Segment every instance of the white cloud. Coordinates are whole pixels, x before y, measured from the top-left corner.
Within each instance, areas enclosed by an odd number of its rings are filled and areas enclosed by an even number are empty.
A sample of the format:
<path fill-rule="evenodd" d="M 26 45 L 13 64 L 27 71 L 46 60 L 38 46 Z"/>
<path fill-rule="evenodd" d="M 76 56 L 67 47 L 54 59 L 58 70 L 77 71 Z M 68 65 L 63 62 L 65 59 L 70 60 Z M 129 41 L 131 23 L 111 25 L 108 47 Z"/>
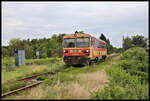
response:
<path fill-rule="evenodd" d="M 13 38 L 19 38 L 24 39 L 31 38 L 37 38 L 50 37 L 52 34 L 57 33 L 72 33 L 76 30 L 82 30 L 96 37 L 100 37 L 99 36 L 102 31 L 110 40 L 112 44 L 113 45 L 117 47 L 121 47 L 121 42 L 123 34 L 124 35 L 128 35 L 133 32 L 133 35 L 143 33 L 142 35 L 147 36 L 148 36 L 148 2 L 2 2 L 2 45 L 7 45 L 6 43 Z"/>

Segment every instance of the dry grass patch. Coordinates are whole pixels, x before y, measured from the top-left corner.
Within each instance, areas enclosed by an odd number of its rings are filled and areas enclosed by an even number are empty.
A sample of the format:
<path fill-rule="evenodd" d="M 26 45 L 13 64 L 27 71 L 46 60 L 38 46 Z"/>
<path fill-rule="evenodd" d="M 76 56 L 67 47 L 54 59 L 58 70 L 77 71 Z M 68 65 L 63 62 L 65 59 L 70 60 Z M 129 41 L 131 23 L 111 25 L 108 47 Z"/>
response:
<path fill-rule="evenodd" d="M 109 78 L 105 71 L 104 70 L 103 68 L 101 71 L 91 73 L 81 74 L 77 76 L 79 79 L 79 84 L 81 84 L 81 86 L 82 86 L 86 89 L 91 92 L 95 91 L 100 88 L 103 88 L 107 83 L 108 85 L 109 79 L 108 81 Z"/>
<path fill-rule="evenodd" d="M 104 88 L 105 85 L 106 87 L 109 82 L 108 78 L 109 80 L 109 78 L 105 71 L 104 70 L 103 68 L 102 70 L 97 72 L 87 73 L 77 75 L 77 76 L 79 79 L 79 81 L 77 82 L 73 82 L 68 85 L 64 86 L 68 89 L 68 94 L 69 98 L 67 99 L 90 99 L 90 92 L 93 92 L 98 90 L 99 89 Z"/>
<path fill-rule="evenodd" d="M 89 89 L 86 89 L 83 85 L 82 87 L 79 83 L 75 82 L 77 83 L 72 83 L 67 86 L 69 99 L 89 99 L 90 98 L 90 94 L 88 90 Z"/>
<path fill-rule="evenodd" d="M 6 99 L 23 99 L 21 100 L 26 99 L 43 99 L 44 98 L 44 94 L 45 96 L 47 92 L 42 88 L 43 87 L 39 85 L 39 86 L 36 87 L 31 89 L 30 91 L 30 89 L 24 92 L 22 92 L 18 95 L 10 96 Z"/>

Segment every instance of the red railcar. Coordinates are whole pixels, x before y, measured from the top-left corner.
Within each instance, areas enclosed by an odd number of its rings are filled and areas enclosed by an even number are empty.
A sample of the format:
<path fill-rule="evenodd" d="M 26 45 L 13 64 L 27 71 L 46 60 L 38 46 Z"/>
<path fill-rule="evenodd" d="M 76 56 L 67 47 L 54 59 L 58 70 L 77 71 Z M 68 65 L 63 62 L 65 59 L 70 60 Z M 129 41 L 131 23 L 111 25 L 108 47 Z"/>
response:
<path fill-rule="evenodd" d="M 106 42 L 96 38 L 88 34 L 77 33 L 75 34 L 70 34 L 63 37 L 63 59 L 66 64 L 69 65 L 82 64 L 87 65 L 93 61 L 97 62 L 98 61 L 102 59 L 105 59 L 107 57 L 107 53 Z"/>

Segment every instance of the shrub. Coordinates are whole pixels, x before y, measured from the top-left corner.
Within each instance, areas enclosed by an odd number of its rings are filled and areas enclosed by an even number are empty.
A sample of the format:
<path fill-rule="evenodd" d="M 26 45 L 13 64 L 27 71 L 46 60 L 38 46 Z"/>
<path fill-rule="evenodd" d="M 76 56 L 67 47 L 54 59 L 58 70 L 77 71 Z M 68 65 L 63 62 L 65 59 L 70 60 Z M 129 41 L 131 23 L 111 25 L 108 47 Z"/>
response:
<path fill-rule="evenodd" d="M 6 72 L 7 71 L 11 71 L 15 69 L 15 61 L 13 57 L 4 57 L 6 58 L 2 58 L 2 67 L 6 66 L 5 67 Z"/>
<path fill-rule="evenodd" d="M 107 69 L 107 73 L 109 73 L 111 77 L 109 86 L 104 88 L 103 90 L 99 90 L 91 95 L 91 98 L 94 99 L 149 99 L 148 90 L 148 81 L 149 83 L 148 76 L 148 55 L 145 49 L 137 47 L 135 48 L 133 48 L 129 49 L 122 54 L 122 56 L 121 56 L 118 64 L 114 65 L 110 68 Z"/>

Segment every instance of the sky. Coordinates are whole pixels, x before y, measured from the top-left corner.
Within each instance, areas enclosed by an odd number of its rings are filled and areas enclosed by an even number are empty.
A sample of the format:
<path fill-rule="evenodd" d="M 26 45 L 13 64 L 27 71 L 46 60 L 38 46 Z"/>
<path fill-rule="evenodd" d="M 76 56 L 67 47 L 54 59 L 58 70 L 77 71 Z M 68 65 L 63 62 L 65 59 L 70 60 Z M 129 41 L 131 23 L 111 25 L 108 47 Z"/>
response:
<path fill-rule="evenodd" d="M 2 46 L 6 46 L 9 45 L 9 41 L 15 38 L 26 39 L 44 38 L 49 38 L 54 34 L 60 34 L 64 33 L 68 34 L 73 33 L 77 30 L 78 31 L 84 31 L 84 32 L 93 36 L 97 38 L 99 38 L 102 32 L 110 41 L 110 42 L 114 47 L 121 48 L 122 46 L 122 42 L 123 36 L 125 37 L 129 36 L 129 37 L 137 35 L 141 35 L 145 37 L 149 37 L 148 30 L 149 32 L 148 25 L 148 2 L 75 2 L 71 1 L 73 2 L 2 2 L 2 35 Z"/>

